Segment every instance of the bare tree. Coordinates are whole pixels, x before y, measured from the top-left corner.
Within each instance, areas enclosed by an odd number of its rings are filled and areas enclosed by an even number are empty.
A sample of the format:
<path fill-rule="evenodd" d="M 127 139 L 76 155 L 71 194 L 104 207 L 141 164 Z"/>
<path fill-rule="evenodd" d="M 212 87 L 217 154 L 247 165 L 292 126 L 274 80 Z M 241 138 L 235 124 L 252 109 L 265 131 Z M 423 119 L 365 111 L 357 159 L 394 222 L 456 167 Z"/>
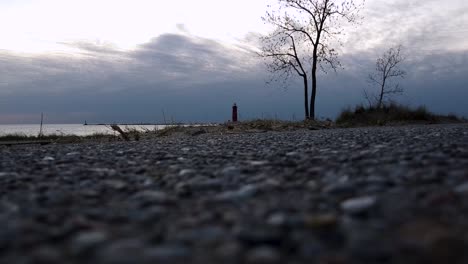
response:
<path fill-rule="evenodd" d="M 381 108 L 384 104 L 386 99 L 390 96 L 403 93 L 403 89 L 401 88 L 399 84 L 394 82 L 393 79 L 398 78 L 403 78 L 406 76 L 406 72 L 404 70 L 400 69 L 400 65 L 405 59 L 401 51 L 402 47 L 400 44 L 399 46 L 390 48 L 384 53 L 382 57 L 377 59 L 376 64 L 375 72 L 368 76 L 368 81 L 379 88 L 379 92 L 376 94 L 372 94 L 364 90 L 365 97 L 368 101 L 370 106 L 374 104 L 377 108 Z"/>
<path fill-rule="evenodd" d="M 296 34 L 296 36 L 292 33 L 278 29 L 269 35 L 262 38 L 263 45 L 262 48 L 261 56 L 267 59 L 266 64 L 268 69 L 273 76 L 273 81 L 281 81 L 285 84 L 292 76 L 296 74 L 302 78 L 304 87 L 304 101 L 305 119 L 309 119 L 308 90 L 308 81 L 307 68 L 305 70 L 307 58 L 301 57 L 298 50 L 297 43 L 301 36 Z"/>
<path fill-rule="evenodd" d="M 317 91 L 317 70 L 319 66 L 324 70 L 326 64 L 335 71 L 341 66 L 337 58 L 338 54 L 336 50 L 332 47 L 332 41 L 336 41 L 340 45 L 339 36 L 344 34 L 341 22 L 354 23 L 358 20 L 358 12 L 362 5 L 356 4 L 354 0 L 278 0 L 280 10 L 276 12 L 267 12 L 266 17 L 267 22 L 275 26 L 284 33 L 289 33 L 290 35 L 299 34 L 304 37 L 303 44 L 309 47 L 311 51 L 311 68 L 312 90 L 310 100 L 310 118 L 315 119 L 315 102 Z"/>

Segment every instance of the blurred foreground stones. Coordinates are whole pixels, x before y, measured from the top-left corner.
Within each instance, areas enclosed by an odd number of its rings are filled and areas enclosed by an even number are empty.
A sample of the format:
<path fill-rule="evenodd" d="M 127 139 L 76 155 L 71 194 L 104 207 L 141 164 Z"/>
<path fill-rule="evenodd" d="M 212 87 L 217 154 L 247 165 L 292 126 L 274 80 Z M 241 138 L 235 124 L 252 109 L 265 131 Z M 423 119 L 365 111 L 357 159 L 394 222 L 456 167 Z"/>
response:
<path fill-rule="evenodd" d="M 468 134 L 468 125 L 445 125 L 316 130 L 306 129 L 294 131 L 225 134 L 198 133 L 186 136 L 145 138 L 137 142 L 119 142 L 0 147 L 0 263 L 351 263 L 468 263 Z"/>

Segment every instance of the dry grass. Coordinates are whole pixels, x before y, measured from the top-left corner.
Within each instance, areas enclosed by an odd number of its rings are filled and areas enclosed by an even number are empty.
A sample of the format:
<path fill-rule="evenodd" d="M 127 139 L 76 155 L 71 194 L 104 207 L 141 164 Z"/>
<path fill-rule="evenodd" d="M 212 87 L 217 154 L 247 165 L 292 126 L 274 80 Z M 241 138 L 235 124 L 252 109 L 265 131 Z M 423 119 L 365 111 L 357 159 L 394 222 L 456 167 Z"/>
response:
<path fill-rule="evenodd" d="M 156 135 L 157 137 L 176 136 L 196 136 L 207 133 L 212 134 L 221 134 L 244 133 L 254 133 L 270 131 L 283 131 L 303 129 L 307 129 L 314 130 L 331 128 L 335 125 L 331 120 L 325 121 L 311 121 L 311 120 L 299 122 L 295 122 L 269 119 L 256 119 L 254 120 L 250 120 L 239 122 L 229 122 L 215 125 L 183 126 L 179 125 L 169 126 L 165 128 L 151 133 Z"/>
<path fill-rule="evenodd" d="M 423 106 L 414 109 L 410 107 L 394 104 L 390 104 L 381 108 L 369 107 L 367 108 L 361 105 L 356 106 L 354 110 L 348 109 L 343 110 L 336 120 L 337 125 L 346 127 L 353 126 L 377 126 L 399 124 L 405 124 L 418 123 L 425 124 L 448 123 L 458 123 L 467 121 L 453 114 L 447 115 L 437 115 L 427 110 L 427 108 Z"/>

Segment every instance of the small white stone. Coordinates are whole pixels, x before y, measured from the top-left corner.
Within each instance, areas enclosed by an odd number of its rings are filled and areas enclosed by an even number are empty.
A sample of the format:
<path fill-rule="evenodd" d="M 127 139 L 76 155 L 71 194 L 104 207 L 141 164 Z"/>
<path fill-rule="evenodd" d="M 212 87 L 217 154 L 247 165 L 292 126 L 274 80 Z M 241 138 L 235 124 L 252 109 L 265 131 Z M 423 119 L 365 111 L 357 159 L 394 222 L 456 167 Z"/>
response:
<path fill-rule="evenodd" d="M 341 177 L 338 179 L 339 184 L 340 183 L 345 183 L 349 182 L 350 178 L 348 175 L 345 175 Z"/>
<path fill-rule="evenodd" d="M 47 156 L 43 158 L 43 161 L 54 161 L 55 159 L 55 158 L 48 156 Z"/>
<path fill-rule="evenodd" d="M 249 164 L 253 166 L 262 166 L 267 164 L 270 162 L 266 161 L 262 160 L 263 161 L 249 161 Z"/>
<path fill-rule="evenodd" d="M 258 188 L 256 186 L 252 185 L 246 185 L 237 190 L 231 191 L 227 191 L 218 195 L 217 200 L 225 201 L 232 200 L 238 200 L 247 199 L 253 196 L 258 192 Z"/>
<path fill-rule="evenodd" d="M 257 194 L 258 188 L 256 186 L 252 185 L 248 185 L 244 186 L 237 191 L 238 195 L 242 197 L 248 197 L 253 196 L 256 192 Z"/>
<path fill-rule="evenodd" d="M 143 200 L 150 202 L 159 203 L 171 203 L 175 201 L 175 199 L 164 192 L 158 191 L 146 190 L 138 193 L 134 195 L 135 200 L 136 199 Z"/>
<path fill-rule="evenodd" d="M 318 187 L 318 183 L 314 180 L 309 180 L 311 181 L 308 181 L 306 185 L 307 185 L 307 187 L 311 190 L 317 190 L 319 186 Z"/>
<path fill-rule="evenodd" d="M 360 197 L 348 199 L 341 203 L 341 209 L 347 213 L 354 214 L 362 213 L 363 212 L 368 210 L 374 206 L 375 205 L 377 201 L 375 197 L 371 196 L 366 196 L 364 197 Z"/>
<path fill-rule="evenodd" d="M 15 204 L 8 201 L 0 201 L 0 210 L 3 212 L 10 212 L 8 213 L 17 212 L 19 209 L 19 207 Z"/>
<path fill-rule="evenodd" d="M 281 213 L 277 213 L 270 216 L 267 221 L 268 224 L 274 226 L 281 226 L 285 224 L 287 218 L 285 214 Z"/>
<path fill-rule="evenodd" d="M 117 189 L 115 190 L 120 190 L 126 187 L 127 185 L 124 181 L 116 180 L 107 180 L 103 182 L 104 185 L 110 188 Z"/>
<path fill-rule="evenodd" d="M 74 238 L 74 242 L 79 244 L 83 246 L 83 245 L 90 246 L 95 246 L 96 244 L 104 242 L 108 237 L 106 233 L 99 231 L 90 231 L 88 232 L 84 232 L 80 233 Z"/>
<path fill-rule="evenodd" d="M 280 254 L 273 248 L 267 246 L 263 246 L 251 250 L 247 253 L 246 262 L 250 264 L 254 264 L 279 263 L 280 261 Z"/>
<path fill-rule="evenodd" d="M 116 171 L 114 169 L 104 168 L 91 168 L 90 171 L 94 172 L 100 175 L 112 175 L 116 174 Z"/>
<path fill-rule="evenodd" d="M 455 188 L 455 192 L 459 194 L 468 194 L 468 182 L 464 183 L 460 185 Z"/>
<path fill-rule="evenodd" d="M 193 174 L 195 171 L 191 169 L 184 169 L 179 172 L 179 176 L 183 176 Z"/>
<path fill-rule="evenodd" d="M 222 175 L 223 174 L 227 176 L 235 176 L 239 174 L 240 174 L 240 169 L 234 166 L 227 166 L 229 167 L 225 167 L 222 171 Z"/>
<path fill-rule="evenodd" d="M 267 179 L 263 184 L 263 186 L 270 187 L 280 187 L 281 185 L 281 184 L 278 180 L 272 179 Z"/>

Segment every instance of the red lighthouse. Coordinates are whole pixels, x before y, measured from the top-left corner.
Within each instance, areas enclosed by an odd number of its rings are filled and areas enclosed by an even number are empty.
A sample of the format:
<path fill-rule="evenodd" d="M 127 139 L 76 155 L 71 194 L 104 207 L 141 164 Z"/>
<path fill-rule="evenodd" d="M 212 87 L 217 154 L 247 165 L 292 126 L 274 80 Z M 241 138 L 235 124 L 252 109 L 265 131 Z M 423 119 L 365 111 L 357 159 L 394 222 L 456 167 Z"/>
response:
<path fill-rule="evenodd" d="M 232 108 L 232 122 L 237 122 L 238 120 L 238 108 L 236 104 L 235 102 Z"/>

